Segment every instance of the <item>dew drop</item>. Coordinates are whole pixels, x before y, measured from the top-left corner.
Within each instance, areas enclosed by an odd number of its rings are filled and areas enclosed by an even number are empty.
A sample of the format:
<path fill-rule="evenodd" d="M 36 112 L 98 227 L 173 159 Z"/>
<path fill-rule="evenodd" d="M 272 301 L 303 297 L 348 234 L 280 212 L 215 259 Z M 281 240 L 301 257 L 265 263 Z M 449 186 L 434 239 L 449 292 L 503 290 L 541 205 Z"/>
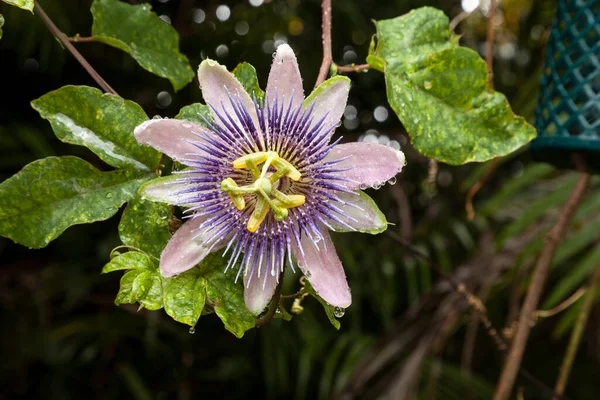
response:
<path fill-rule="evenodd" d="M 310 271 L 306 271 L 305 274 L 306 278 L 309 279 L 310 279 L 311 275 Z"/>
<path fill-rule="evenodd" d="M 367 189 L 367 185 L 365 184 L 360 184 L 360 186 L 359 186 L 361 190 L 365 190 Z"/>
<path fill-rule="evenodd" d="M 322 239 L 323 238 L 319 235 L 315 235 L 314 240 L 315 243 L 317 243 L 321 241 Z"/>
<path fill-rule="evenodd" d="M 189 328 L 189 334 L 192 334 L 192 336 L 195 332 L 195 327 L 193 326 Z"/>
<path fill-rule="evenodd" d="M 106 198 L 109 199 L 113 197 L 113 196 L 112 192 L 110 192 L 106 194 Z"/>
<path fill-rule="evenodd" d="M 181 126 L 184 128 L 188 129 L 192 128 L 192 124 L 188 122 L 183 122 L 182 121 Z"/>
<path fill-rule="evenodd" d="M 432 83 L 429 81 L 424 81 L 424 87 L 426 90 L 430 90 L 432 87 Z"/>
<path fill-rule="evenodd" d="M 397 179 L 395 176 L 393 177 L 392 178 L 388 180 L 388 184 L 393 185 L 395 185 L 397 181 Z"/>
<path fill-rule="evenodd" d="M 345 309 L 341 307 L 335 307 L 333 313 L 336 318 L 339 318 L 343 317 L 345 313 Z"/>

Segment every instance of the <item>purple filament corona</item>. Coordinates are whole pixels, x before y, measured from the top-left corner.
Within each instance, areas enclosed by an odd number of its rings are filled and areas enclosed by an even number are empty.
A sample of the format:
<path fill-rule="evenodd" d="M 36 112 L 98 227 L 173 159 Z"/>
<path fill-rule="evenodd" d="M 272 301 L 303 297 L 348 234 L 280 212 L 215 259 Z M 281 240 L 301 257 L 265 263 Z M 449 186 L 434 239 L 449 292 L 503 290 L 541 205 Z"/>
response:
<path fill-rule="evenodd" d="M 253 96 L 254 107 L 257 115 L 256 122 L 239 95 L 228 93 L 229 101 L 235 115 L 228 114 L 224 103 L 218 106 L 210 105 L 214 116 L 212 121 L 204 119 L 205 124 L 214 135 L 195 132 L 199 140 L 191 142 L 199 151 L 188 155 L 185 162 L 191 169 L 179 172 L 182 176 L 173 183 L 184 184 L 188 187 L 176 193 L 180 199 L 176 204 L 188 206 L 185 218 L 204 218 L 197 231 L 197 235 L 210 238 L 202 244 L 211 250 L 217 245 L 225 247 L 224 255 L 230 255 L 226 271 L 239 264 L 236 280 L 243 274 L 248 274 L 247 283 L 254 279 L 263 279 L 263 288 L 269 274 L 278 281 L 286 263 L 293 269 L 292 248 L 296 247 L 299 254 L 303 254 L 301 238 L 307 236 L 317 248 L 324 245 L 322 229 L 332 229 L 331 222 L 353 229 L 346 221 L 353 220 L 340 209 L 339 204 L 359 208 L 350 202 L 343 201 L 339 196 L 342 192 L 358 196 L 358 193 L 345 188 L 341 182 L 348 180 L 337 175 L 346 169 L 335 168 L 341 160 L 323 161 L 337 141 L 329 145 L 329 140 L 336 126 L 326 126 L 324 122 L 327 115 L 316 121 L 313 116 L 314 103 L 307 108 L 302 105 L 294 106 L 293 95 L 288 99 L 280 98 L 260 100 Z M 257 200 L 255 194 L 244 195 L 246 206 L 243 210 L 237 209 L 227 193 L 221 189 L 221 182 L 229 177 L 243 184 L 252 182 L 253 178 L 249 170 L 233 168 L 233 161 L 245 155 L 271 150 L 290 163 L 302 174 L 298 182 L 285 177 L 278 182 L 278 189 L 287 195 L 296 194 L 305 196 L 305 204 L 289 209 L 289 216 L 278 222 L 271 211 L 255 232 L 250 232 L 246 227 Z"/>

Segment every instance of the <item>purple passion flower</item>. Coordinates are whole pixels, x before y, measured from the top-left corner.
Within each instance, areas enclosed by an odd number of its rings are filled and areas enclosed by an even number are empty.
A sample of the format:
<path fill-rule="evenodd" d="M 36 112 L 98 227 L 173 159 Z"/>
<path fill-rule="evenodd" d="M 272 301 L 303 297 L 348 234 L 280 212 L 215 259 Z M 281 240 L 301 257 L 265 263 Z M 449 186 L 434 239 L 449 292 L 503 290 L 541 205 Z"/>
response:
<path fill-rule="evenodd" d="M 380 186 L 400 172 L 405 162 L 403 153 L 383 145 L 362 143 L 329 143 L 345 109 L 350 85 L 348 77 L 336 76 L 324 82 L 305 99 L 296 57 L 291 48 L 285 44 L 278 47 L 270 72 L 264 102 L 246 92 L 241 84 L 226 68 L 211 60 L 204 60 L 199 67 L 198 76 L 204 99 L 211 110 L 212 119 L 203 126 L 184 121 L 169 119 L 152 119 L 135 128 L 135 139 L 166 154 L 189 168 L 148 183 L 141 189 L 142 197 L 184 207 L 187 220 L 172 237 L 160 257 L 160 269 L 163 276 L 170 277 L 193 268 L 209 253 L 225 248 L 224 255 L 229 258 L 226 270 L 239 265 L 236 279 L 243 275 L 245 304 L 256 316 L 263 311 L 271 299 L 285 265 L 298 266 L 320 297 L 333 306 L 345 308 L 351 304 L 351 295 L 343 268 L 327 230 L 342 232 L 355 231 L 375 234 L 384 231 L 388 225 L 385 218 L 372 199 L 360 190 Z"/>

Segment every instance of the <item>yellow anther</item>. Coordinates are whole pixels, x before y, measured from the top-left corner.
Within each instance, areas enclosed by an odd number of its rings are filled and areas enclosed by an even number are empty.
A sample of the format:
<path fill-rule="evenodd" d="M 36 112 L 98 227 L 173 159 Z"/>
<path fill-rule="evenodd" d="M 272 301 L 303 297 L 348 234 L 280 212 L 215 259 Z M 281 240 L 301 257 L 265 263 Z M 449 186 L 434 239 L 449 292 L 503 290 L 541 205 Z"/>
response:
<path fill-rule="evenodd" d="M 233 161 L 233 168 L 239 169 L 248 168 L 247 162 L 249 161 L 255 165 L 261 164 L 267 160 L 269 156 L 268 152 L 259 152 L 243 156 Z"/>
<path fill-rule="evenodd" d="M 255 232 L 265 219 L 267 214 L 269 210 L 269 206 L 267 202 L 262 198 L 258 198 L 257 201 L 254 212 L 249 219 L 247 224 L 247 228 L 251 233 Z"/>
<path fill-rule="evenodd" d="M 276 197 L 273 201 L 273 202 L 276 206 L 281 208 L 288 209 L 300 206 L 304 204 L 305 202 L 305 196 L 303 195 L 283 195 L 287 197 L 287 200 L 283 201 L 280 199 Z"/>
<path fill-rule="evenodd" d="M 271 163 L 279 170 L 286 170 L 286 176 L 295 181 L 298 181 L 301 177 L 301 173 L 290 163 L 284 159 L 279 157 L 278 157 Z"/>

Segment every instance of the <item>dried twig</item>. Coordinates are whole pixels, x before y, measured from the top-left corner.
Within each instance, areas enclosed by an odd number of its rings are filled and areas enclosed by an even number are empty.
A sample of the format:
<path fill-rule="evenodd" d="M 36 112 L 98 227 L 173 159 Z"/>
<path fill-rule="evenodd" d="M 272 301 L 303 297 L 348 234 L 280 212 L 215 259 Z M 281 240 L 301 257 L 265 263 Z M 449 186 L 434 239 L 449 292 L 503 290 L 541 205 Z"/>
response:
<path fill-rule="evenodd" d="M 331 27 L 331 0 L 322 0 L 322 33 L 323 55 L 322 63 L 320 68 L 315 87 L 321 84 L 327 78 L 332 61 Z"/>
<path fill-rule="evenodd" d="M 361 72 L 369 69 L 371 65 L 367 64 L 363 64 L 357 65 L 352 64 L 352 65 L 345 66 L 341 66 L 337 65 L 336 66 L 338 72 Z"/>
<path fill-rule="evenodd" d="M 549 272 L 551 263 L 559 243 L 565 234 L 572 217 L 579 205 L 585 191 L 589 185 L 591 177 L 588 173 L 582 173 L 570 197 L 564 206 L 558 220 L 552 229 L 545 236 L 545 246 L 540 254 L 535 267 L 531 281 L 520 315 L 514 338 L 495 392 L 493 400 L 506 400 L 510 396 L 519 370 L 529 334 L 533 315 L 538 305 L 547 276 Z"/>

